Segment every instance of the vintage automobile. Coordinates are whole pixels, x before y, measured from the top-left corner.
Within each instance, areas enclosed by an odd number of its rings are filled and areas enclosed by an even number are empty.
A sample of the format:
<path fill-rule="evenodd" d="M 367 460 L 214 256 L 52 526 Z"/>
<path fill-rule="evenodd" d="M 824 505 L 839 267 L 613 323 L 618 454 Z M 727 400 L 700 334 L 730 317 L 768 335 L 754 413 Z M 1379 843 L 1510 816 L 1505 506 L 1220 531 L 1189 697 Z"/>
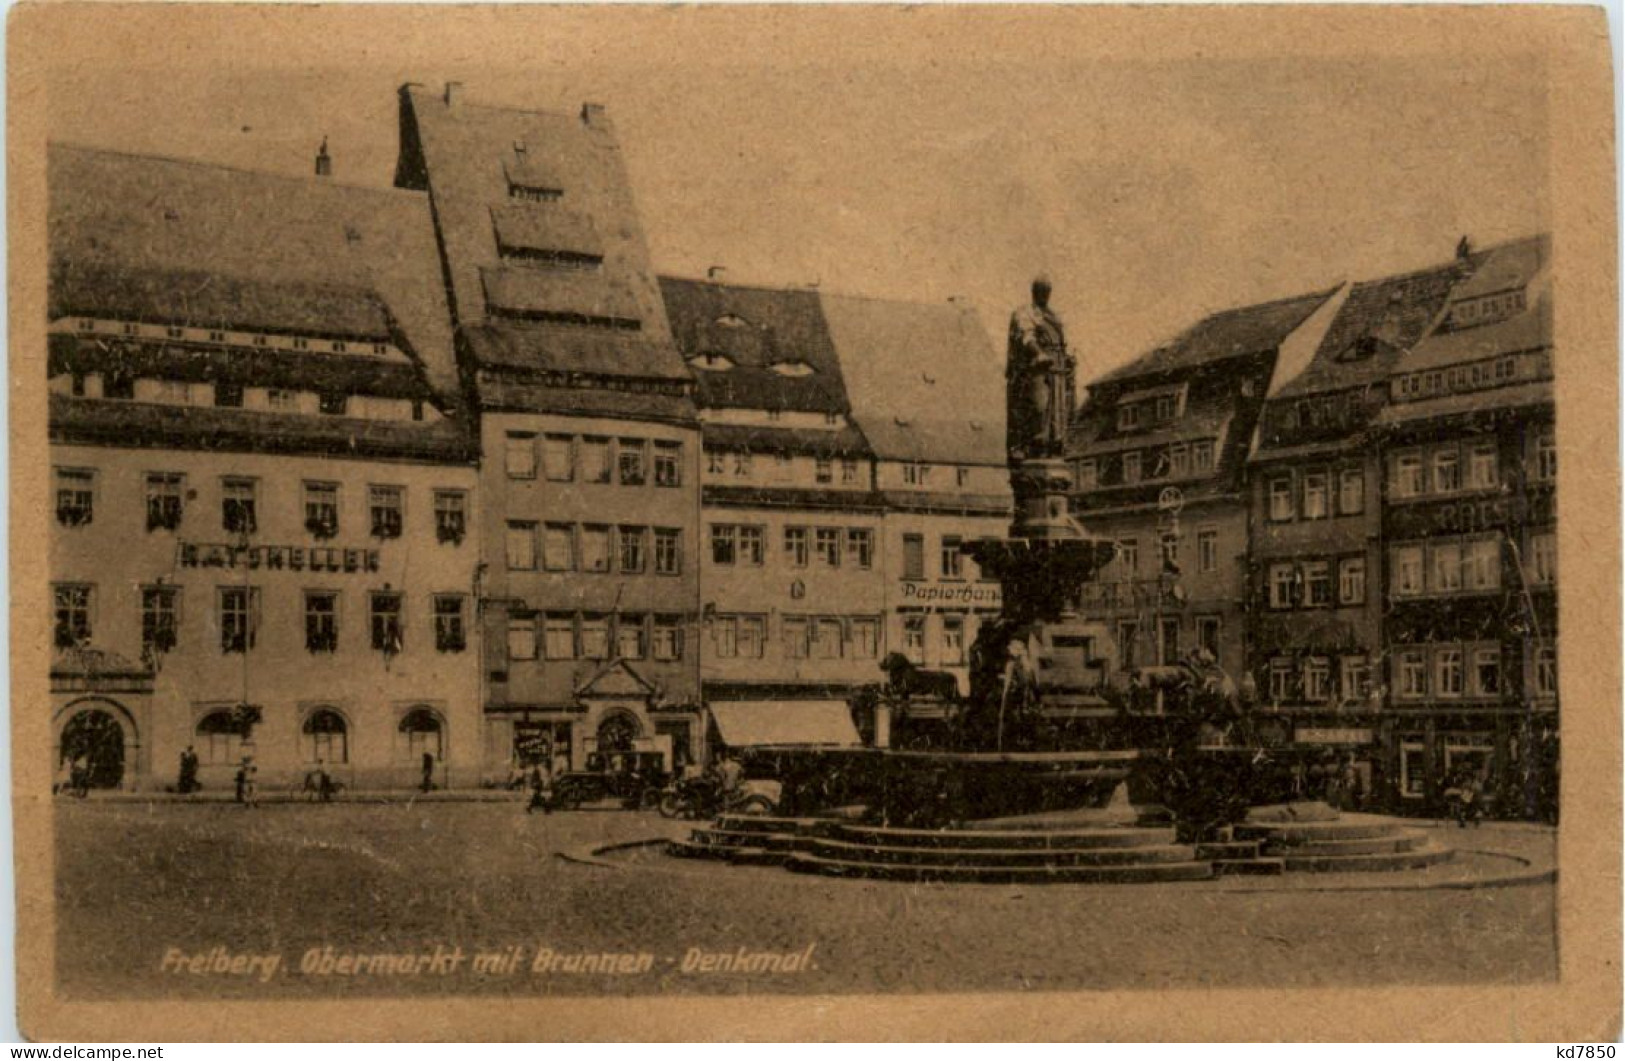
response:
<path fill-rule="evenodd" d="M 586 770 L 566 772 L 554 780 L 554 803 L 560 809 L 574 809 L 585 803 L 619 800 L 629 809 L 654 809 L 659 805 L 662 792 L 670 780 L 663 752 L 624 752 L 590 753 L 587 757 Z"/>

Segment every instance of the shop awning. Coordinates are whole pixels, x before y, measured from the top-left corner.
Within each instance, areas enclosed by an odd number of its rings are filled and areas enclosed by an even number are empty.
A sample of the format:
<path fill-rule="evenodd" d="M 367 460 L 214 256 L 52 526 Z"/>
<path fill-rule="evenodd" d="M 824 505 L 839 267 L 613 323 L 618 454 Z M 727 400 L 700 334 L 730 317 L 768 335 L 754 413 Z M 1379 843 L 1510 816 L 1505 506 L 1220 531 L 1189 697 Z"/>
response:
<path fill-rule="evenodd" d="M 846 701 L 724 701 L 711 703 L 709 707 L 724 743 L 732 747 L 807 744 L 834 746 L 857 746 L 861 744 Z"/>

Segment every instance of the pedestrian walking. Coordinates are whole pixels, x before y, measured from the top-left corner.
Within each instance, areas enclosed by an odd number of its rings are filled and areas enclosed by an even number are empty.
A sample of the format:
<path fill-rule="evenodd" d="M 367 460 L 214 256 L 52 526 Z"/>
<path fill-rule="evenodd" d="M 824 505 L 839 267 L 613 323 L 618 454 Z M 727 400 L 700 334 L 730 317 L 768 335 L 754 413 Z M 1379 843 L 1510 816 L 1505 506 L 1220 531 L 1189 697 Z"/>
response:
<path fill-rule="evenodd" d="M 73 796 L 83 799 L 87 797 L 90 784 L 90 771 L 89 756 L 81 749 L 73 754 L 70 764 L 70 790 Z"/>
<path fill-rule="evenodd" d="M 432 752 L 427 751 L 423 753 L 421 766 L 422 772 L 420 787 L 422 792 L 427 793 L 433 790 L 435 786 L 433 780 L 435 765 L 435 758 Z"/>
<path fill-rule="evenodd" d="M 191 794 L 201 788 L 198 778 L 199 760 L 192 745 L 188 745 L 181 754 L 179 764 L 179 772 L 177 784 L 177 791 L 183 795 Z"/>
<path fill-rule="evenodd" d="M 258 803 L 257 782 L 257 767 L 253 760 L 252 756 L 244 755 L 237 775 L 238 799 L 246 808 L 256 808 Z"/>
<path fill-rule="evenodd" d="M 543 761 L 532 764 L 528 779 L 531 794 L 526 813 L 531 813 L 539 809 L 545 814 L 551 814 L 553 799 L 553 784 L 551 767 Z"/>

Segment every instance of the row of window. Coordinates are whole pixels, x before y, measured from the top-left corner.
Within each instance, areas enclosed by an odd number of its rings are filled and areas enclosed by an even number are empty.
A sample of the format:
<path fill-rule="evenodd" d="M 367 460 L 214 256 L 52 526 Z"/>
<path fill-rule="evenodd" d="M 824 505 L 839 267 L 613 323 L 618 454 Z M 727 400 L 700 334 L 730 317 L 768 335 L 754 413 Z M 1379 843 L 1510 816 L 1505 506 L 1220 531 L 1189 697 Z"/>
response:
<path fill-rule="evenodd" d="M 785 562 L 793 567 L 804 568 L 812 565 L 835 568 L 845 565 L 862 570 L 872 569 L 874 558 L 874 531 L 867 528 L 815 527 L 793 526 L 783 528 L 782 541 Z M 710 529 L 711 563 L 720 566 L 763 566 L 766 554 L 766 528 L 760 525 L 740 524 L 713 524 Z"/>
<path fill-rule="evenodd" d="M 1371 664 L 1365 655 L 1348 655 L 1337 658 L 1335 674 L 1333 658 L 1327 656 L 1277 657 L 1270 660 L 1268 670 L 1267 697 L 1273 703 L 1302 701 L 1316 703 L 1338 700 L 1357 700 L 1370 696 L 1372 691 Z"/>
<path fill-rule="evenodd" d="M 1439 370 L 1412 373 L 1394 378 L 1392 385 L 1394 393 L 1399 398 L 1416 399 L 1488 388 L 1514 382 L 1519 376 L 1519 357 L 1505 356 Z"/>
<path fill-rule="evenodd" d="M 938 560 L 939 577 L 946 580 L 962 580 L 967 578 L 967 558 L 963 550 L 965 539 L 956 535 L 944 535 L 939 539 Z M 911 581 L 923 580 L 927 577 L 925 535 L 908 533 L 902 536 L 903 562 L 902 578 Z M 984 581 L 990 580 L 984 573 L 976 576 Z"/>
<path fill-rule="evenodd" d="M 1131 537 L 1116 540 L 1113 561 L 1103 573 L 1106 581 L 1132 581 L 1140 576 L 1140 544 L 1138 538 Z M 1216 528 L 1199 528 L 1196 533 L 1196 559 L 1198 573 L 1212 573 L 1218 570 L 1218 532 Z M 1158 559 L 1161 573 L 1175 574 L 1181 572 L 1181 536 L 1171 531 L 1161 533 L 1157 539 Z"/>
<path fill-rule="evenodd" d="M 718 448 L 707 448 L 705 452 L 707 460 L 707 473 L 713 476 L 731 475 L 735 478 L 748 479 L 754 474 L 756 455 L 747 450 L 730 450 Z M 839 480 L 841 485 L 863 485 L 860 462 L 854 458 L 845 458 L 815 457 L 814 462 L 814 482 L 821 485 L 833 485 L 836 481 L 836 467 L 839 466 Z M 791 454 L 780 452 L 773 454 L 775 478 L 782 481 L 790 478 L 793 459 Z M 968 470 L 962 469 L 961 486 Z"/>
<path fill-rule="evenodd" d="M 178 530 L 189 505 L 185 474 L 176 472 L 149 472 L 144 477 L 146 530 Z M 98 473 L 91 469 L 58 467 L 55 471 L 56 519 L 62 526 L 83 526 L 95 522 Z M 221 523 L 223 530 L 236 534 L 254 533 L 258 529 L 259 485 L 256 479 L 241 477 L 221 478 Z M 371 536 L 386 539 L 400 537 L 405 527 L 406 487 L 370 484 L 367 488 L 367 519 Z M 340 484 L 308 481 L 303 484 L 304 525 L 317 540 L 337 536 L 340 528 Z M 436 489 L 432 492 L 434 524 L 438 541 L 460 543 L 466 533 L 467 499 L 465 491 Z"/>
<path fill-rule="evenodd" d="M 350 760 L 350 724 L 335 707 L 319 707 L 306 714 L 300 725 L 300 745 L 304 763 L 345 766 Z M 441 716 L 431 708 L 420 706 L 407 711 L 395 727 L 394 758 L 397 763 L 417 767 L 427 754 L 438 762 L 444 757 L 446 728 Z M 233 766 L 239 764 L 244 753 L 242 727 L 229 709 L 207 712 L 195 725 L 193 746 L 202 766 Z"/>
<path fill-rule="evenodd" d="M 651 446 L 647 439 L 510 432 L 506 435 L 504 457 L 507 477 L 524 480 L 537 479 L 539 466 L 542 477 L 551 482 L 609 483 L 616 481 L 625 486 L 641 486 L 650 480 Z M 652 445 L 653 482 L 658 487 L 678 487 L 682 485 L 682 442 L 655 441 Z"/>
<path fill-rule="evenodd" d="M 168 325 L 159 325 L 80 318 L 77 322 L 77 330 L 82 333 L 116 334 L 127 337 L 162 338 L 187 341 L 299 350 L 319 350 L 324 352 L 386 354 L 390 350 L 389 343 L 318 338 L 307 336 L 291 336 Z"/>
<path fill-rule="evenodd" d="M 1486 592 L 1498 590 L 1502 584 L 1502 546 L 1500 537 L 1454 538 L 1394 545 L 1389 550 L 1390 592 L 1395 598 L 1441 594 Z M 1519 557 L 1522 582 L 1528 585 L 1543 586 L 1554 584 L 1556 578 L 1557 560 L 1555 531 L 1530 535 L 1528 555 Z"/>
<path fill-rule="evenodd" d="M 1498 446 L 1493 440 L 1467 443 L 1451 443 L 1394 454 L 1388 463 L 1390 496 L 1404 499 L 1454 494 L 1463 491 L 1494 489 L 1502 485 Z M 1548 429 L 1535 435 L 1532 459 L 1531 475 L 1536 482 L 1555 482 L 1557 457 L 1555 434 Z"/>
<path fill-rule="evenodd" d="M 509 570 L 540 570 L 559 572 L 642 574 L 651 571 L 658 575 L 680 575 L 682 571 L 682 531 L 675 528 L 521 521 L 509 521 L 506 528 L 505 557 Z M 653 544 L 651 565 L 651 530 Z"/>
<path fill-rule="evenodd" d="M 1183 414 L 1185 404 L 1186 390 L 1182 386 L 1154 395 L 1121 402 L 1117 409 L 1117 426 L 1119 431 L 1128 431 L 1172 421 Z"/>
<path fill-rule="evenodd" d="M 1399 700 L 1477 698 L 1498 698 L 1503 691 L 1502 646 L 1494 643 L 1464 643 L 1403 647 L 1393 651 L 1394 697 Z M 1537 697 L 1551 697 L 1557 695 L 1557 661 L 1555 647 L 1537 644 L 1531 647 L 1531 672 L 1528 678 L 1529 690 Z"/>
<path fill-rule="evenodd" d="M 1367 599 L 1367 565 L 1364 556 L 1350 556 L 1336 559 L 1304 559 L 1270 564 L 1267 575 L 1268 606 L 1273 610 L 1363 605 Z"/>
<path fill-rule="evenodd" d="M 677 661 L 683 659 L 685 647 L 683 620 L 679 615 L 662 615 L 582 613 L 545 613 L 537 615 L 510 617 L 506 634 L 508 658 L 513 661 L 545 659 L 550 661 L 605 660 L 611 658 L 611 645 L 616 658 L 631 660 Z"/>
<path fill-rule="evenodd" d="M 1077 461 L 1073 469 L 1077 489 L 1086 490 L 1114 483 L 1110 471 L 1115 467 L 1118 472 L 1115 482 L 1125 485 L 1146 481 L 1177 479 L 1210 474 L 1214 467 L 1214 440 L 1203 440 L 1191 443 L 1175 443 L 1165 447 L 1124 452 L 1119 458 L 1090 458 Z"/>
<path fill-rule="evenodd" d="M 255 647 L 261 623 L 261 590 L 252 586 L 221 586 L 216 588 L 214 624 L 222 653 L 242 653 Z M 94 636 L 96 586 L 84 583 L 58 583 L 53 586 L 55 623 L 54 638 L 57 649 L 71 649 L 90 645 Z M 181 591 L 175 586 L 149 586 L 141 588 L 141 623 L 143 652 L 150 655 L 176 649 L 181 631 Z M 337 590 L 306 590 L 303 595 L 305 648 L 312 653 L 333 653 L 339 649 L 343 595 Z M 405 651 L 405 594 L 391 591 L 367 592 L 367 626 L 371 649 L 391 656 Z M 430 614 L 435 649 L 440 652 L 462 652 L 467 646 L 465 621 L 466 597 L 460 594 L 435 594 L 430 596 Z"/>
<path fill-rule="evenodd" d="M 1283 522 L 1298 519 L 1311 520 L 1359 514 L 1365 512 L 1365 474 L 1359 466 L 1334 470 L 1330 469 L 1305 470 L 1298 472 L 1296 485 L 1292 473 L 1273 477 L 1268 482 L 1268 513 L 1270 521 Z"/>
<path fill-rule="evenodd" d="M 1223 663 L 1220 643 L 1221 621 L 1220 616 L 1206 615 L 1194 618 L 1195 643 L 1189 647 L 1183 642 L 1181 617 L 1162 616 L 1146 631 L 1139 620 L 1118 620 L 1115 631 L 1119 670 L 1128 671 L 1144 665 L 1171 665 L 1183 658 L 1189 648 L 1202 648 Z M 1150 654 L 1142 651 L 1142 634 L 1155 637 Z"/>
<path fill-rule="evenodd" d="M 74 372 L 69 378 L 69 393 L 74 397 L 141 401 L 180 405 L 211 405 L 217 408 L 246 409 L 295 414 L 317 413 L 329 416 L 353 416 L 362 418 L 421 421 L 425 420 L 425 402 L 420 398 L 396 399 L 367 394 L 351 394 L 336 390 L 311 391 L 284 387 L 249 387 L 240 382 L 223 380 L 204 382 L 139 376 L 126 369 L 115 367 L 99 373 Z"/>

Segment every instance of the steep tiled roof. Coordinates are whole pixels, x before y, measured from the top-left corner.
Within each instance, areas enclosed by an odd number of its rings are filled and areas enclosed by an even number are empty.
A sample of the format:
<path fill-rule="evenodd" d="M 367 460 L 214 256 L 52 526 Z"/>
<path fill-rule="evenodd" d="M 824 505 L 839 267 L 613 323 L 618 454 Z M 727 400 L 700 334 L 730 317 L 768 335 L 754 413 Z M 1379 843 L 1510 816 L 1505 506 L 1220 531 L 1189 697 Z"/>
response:
<path fill-rule="evenodd" d="M 1485 260 L 1482 252 L 1425 270 L 1354 284 L 1303 373 L 1278 388 L 1278 397 L 1289 398 L 1342 390 L 1384 379 L 1400 355 L 1427 332 L 1444 306 L 1453 286 Z"/>
<path fill-rule="evenodd" d="M 1396 374 L 1466 363 L 1499 355 L 1545 349 L 1552 345 L 1553 318 L 1550 292 L 1535 296 L 1533 305 L 1526 311 L 1506 319 L 1475 327 L 1449 331 L 1437 331 L 1427 337 L 1396 365 Z"/>
<path fill-rule="evenodd" d="M 410 191 L 362 188 L 316 178 L 292 178 L 191 162 L 55 144 L 48 147 L 50 300 L 53 315 L 116 315 L 157 322 L 392 341 L 413 358 L 448 403 L 458 394 L 455 360 L 428 199 Z"/>
<path fill-rule="evenodd" d="M 1334 293 L 1336 288 L 1223 311 L 1206 317 L 1167 343 L 1098 379 L 1096 383 L 1114 382 L 1142 376 L 1149 377 L 1237 356 L 1275 349 Z"/>
<path fill-rule="evenodd" d="M 486 368 L 549 371 L 583 351 L 591 351 L 593 375 L 688 380 L 688 371 L 673 345 L 618 142 L 601 108 L 584 108 L 579 116 L 482 105 L 413 84 L 400 89 L 401 146 L 395 181 L 403 187 L 428 189 L 439 225 L 455 320 L 472 337 L 468 346 Z M 602 255 L 602 262 L 589 269 L 568 269 L 530 260 L 504 259 L 497 235 L 500 227 L 504 243 L 532 251 Z M 546 319 L 547 327 L 502 319 L 511 314 Z M 636 345 L 617 342 L 624 329 L 640 337 Z M 524 197 L 536 190 L 559 197 L 541 202 Z M 600 327 L 585 318 L 609 318 L 622 327 Z"/>
<path fill-rule="evenodd" d="M 483 368 L 535 373 L 552 372 L 604 376 L 617 376 L 685 382 L 690 378 L 684 365 L 670 357 L 668 350 L 637 331 L 528 323 L 487 323 L 462 327 L 459 334 L 478 363 Z"/>
<path fill-rule="evenodd" d="M 662 277 L 660 283 L 670 325 L 681 353 L 689 360 L 720 354 L 730 366 L 723 370 L 694 369 L 698 402 L 702 407 L 768 409 L 846 414 L 850 409 L 843 373 L 816 291 L 718 284 L 707 281 Z M 772 366 L 800 362 L 812 371 L 803 375 L 787 375 Z"/>
<path fill-rule="evenodd" d="M 817 456 L 848 457 L 868 456 L 869 445 L 860 431 L 850 426 L 835 430 L 800 429 L 765 426 L 706 423 L 703 427 L 703 439 L 706 444 L 732 449 L 743 449 L 755 452 L 783 452 Z"/>
<path fill-rule="evenodd" d="M 233 409 L 51 396 L 48 405 L 52 441 L 121 447 L 190 448 L 286 454 L 317 454 L 339 457 L 471 462 L 476 458 L 471 438 L 449 419 L 431 424 L 331 416 L 316 417 Z"/>
<path fill-rule="evenodd" d="M 1003 466 L 1006 462 L 1005 395 L 1002 359 L 996 354 L 973 309 L 947 304 L 928 304 L 824 294 L 820 300 L 841 364 L 855 421 L 881 459 Z"/>

